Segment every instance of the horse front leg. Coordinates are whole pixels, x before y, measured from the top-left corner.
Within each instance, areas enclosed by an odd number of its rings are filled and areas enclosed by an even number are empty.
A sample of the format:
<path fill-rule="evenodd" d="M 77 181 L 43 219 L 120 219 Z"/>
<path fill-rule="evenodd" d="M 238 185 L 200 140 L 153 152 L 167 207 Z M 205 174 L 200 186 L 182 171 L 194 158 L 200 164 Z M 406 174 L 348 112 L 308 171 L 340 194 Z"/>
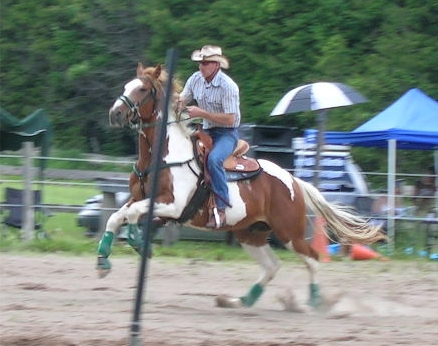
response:
<path fill-rule="evenodd" d="M 246 295 L 238 298 L 233 298 L 222 296 L 217 297 L 216 301 L 218 306 L 223 307 L 232 308 L 245 307 L 243 306 L 249 307 L 255 304 L 255 303 L 263 293 L 266 286 L 275 276 L 280 267 L 280 262 L 268 243 L 262 246 L 254 246 L 243 243 L 242 246 L 245 250 L 253 259 L 259 263 L 263 270 L 261 275 L 257 281 L 252 286 Z"/>
<path fill-rule="evenodd" d="M 114 235 L 120 228 L 124 221 L 128 210 L 127 203 L 117 211 L 110 216 L 106 224 L 105 232 L 103 234 L 99 242 L 98 247 L 97 269 L 101 278 L 107 276 L 111 268 L 111 264 L 108 258 L 110 256 Z"/>

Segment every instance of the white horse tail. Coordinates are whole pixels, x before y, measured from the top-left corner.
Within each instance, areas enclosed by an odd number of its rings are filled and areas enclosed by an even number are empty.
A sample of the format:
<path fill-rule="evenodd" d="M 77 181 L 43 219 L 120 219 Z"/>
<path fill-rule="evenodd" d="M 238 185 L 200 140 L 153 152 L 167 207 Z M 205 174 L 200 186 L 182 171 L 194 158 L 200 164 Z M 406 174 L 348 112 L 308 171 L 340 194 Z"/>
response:
<path fill-rule="evenodd" d="M 368 220 L 356 214 L 354 210 L 350 207 L 328 202 L 319 190 L 309 183 L 298 178 L 294 177 L 295 182 L 299 185 L 303 193 L 306 206 L 318 216 L 323 217 L 327 223 L 327 227 L 338 239 L 336 240 L 344 244 L 359 243 L 370 244 L 380 240 L 386 240 L 387 238 L 382 232 L 380 226 L 369 225 Z M 323 229 L 329 239 L 330 237 L 325 227 Z"/>

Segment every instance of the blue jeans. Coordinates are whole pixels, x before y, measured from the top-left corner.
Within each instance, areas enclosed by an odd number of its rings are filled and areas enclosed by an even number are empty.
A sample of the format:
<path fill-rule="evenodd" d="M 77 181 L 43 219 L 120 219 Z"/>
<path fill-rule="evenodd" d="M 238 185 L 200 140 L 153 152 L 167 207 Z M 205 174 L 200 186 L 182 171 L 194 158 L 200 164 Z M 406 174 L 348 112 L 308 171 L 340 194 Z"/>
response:
<path fill-rule="evenodd" d="M 213 141 L 213 148 L 209 154 L 207 165 L 211 175 L 211 183 L 213 191 L 215 194 L 215 201 L 218 209 L 224 209 L 229 203 L 229 197 L 225 171 L 223 167 L 224 162 L 227 157 L 232 154 L 237 145 L 239 137 L 238 128 L 211 128 L 204 131 L 211 136 Z"/>

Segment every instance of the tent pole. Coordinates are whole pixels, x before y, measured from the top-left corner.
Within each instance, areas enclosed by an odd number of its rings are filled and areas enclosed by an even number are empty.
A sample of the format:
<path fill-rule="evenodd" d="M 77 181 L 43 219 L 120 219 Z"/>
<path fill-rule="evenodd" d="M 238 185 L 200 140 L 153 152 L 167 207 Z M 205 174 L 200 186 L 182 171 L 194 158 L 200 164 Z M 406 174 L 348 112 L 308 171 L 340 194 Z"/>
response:
<path fill-rule="evenodd" d="M 437 177 L 438 173 L 438 149 L 437 147 L 434 151 L 434 171 L 435 175 L 434 179 L 435 183 L 435 217 L 438 217 L 438 181 Z"/>
<path fill-rule="evenodd" d="M 395 244 L 394 245 L 395 239 L 395 183 L 396 161 L 396 140 L 391 138 L 388 142 L 388 173 L 387 178 L 388 194 L 387 196 L 388 200 L 387 217 L 388 231 L 387 229 L 389 239 L 388 248 L 388 253 L 391 254 L 394 252 Z"/>
<path fill-rule="evenodd" d="M 24 179 L 23 210 L 23 215 L 24 215 L 22 227 L 23 239 L 26 241 L 30 241 L 33 239 L 34 223 L 35 218 L 34 211 L 34 195 L 32 186 L 33 174 L 32 156 L 34 147 L 33 142 L 26 142 L 23 144 L 24 148 Z"/>

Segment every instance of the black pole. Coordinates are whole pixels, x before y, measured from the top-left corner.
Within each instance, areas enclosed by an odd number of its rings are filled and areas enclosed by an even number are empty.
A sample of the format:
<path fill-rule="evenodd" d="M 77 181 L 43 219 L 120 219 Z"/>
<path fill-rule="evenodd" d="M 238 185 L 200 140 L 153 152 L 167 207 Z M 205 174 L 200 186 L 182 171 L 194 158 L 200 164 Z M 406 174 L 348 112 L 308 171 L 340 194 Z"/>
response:
<path fill-rule="evenodd" d="M 159 169 L 162 157 L 163 147 L 166 136 L 166 126 L 168 118 L 168 107 L 172 93 L 172 83 L 174 71 L 176 66 L 177 52 L 173 49 L 168 49 L 166 57 L 166 66 L 168 73 L 168 80 L 165 89 L 165 98 L 163 104 L 162 115 L 162 119 L 157 126 L 155 139 L 154 148 L 157 148 L 152 153 L 151 163 L 153 168 L 151 175 L 151 181 L 150 202 L 149 211 L 146 216 L 146 221 L 143 227 L 143 237 L 144 241 L 141 253 L 141 263 L 138 278 L 137 292 L 133 317 L 131 325 L 131 333 L 130 346 L 140 346 L 140 330 L 141 323 L 140 318 L 144 284 L 145 282 L 148 252 L 150 245 L 150 234 L 153 227 L 153 208 L 157 192 L 159 172 Z"/>

